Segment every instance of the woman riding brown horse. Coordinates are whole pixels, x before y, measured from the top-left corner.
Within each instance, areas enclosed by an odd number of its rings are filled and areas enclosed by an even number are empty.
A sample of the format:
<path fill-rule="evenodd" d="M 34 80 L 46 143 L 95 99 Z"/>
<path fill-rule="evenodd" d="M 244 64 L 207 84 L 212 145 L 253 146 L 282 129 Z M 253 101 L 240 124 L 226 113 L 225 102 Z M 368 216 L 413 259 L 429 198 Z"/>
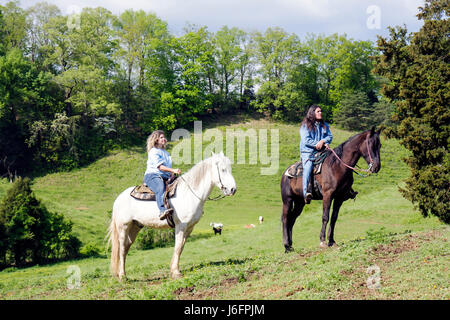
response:
<path fill-rule="evenodd" d="M 381 144 L 379 138 L 380 130 L 375 132 L 375 126 L 372 129 L 353 136 L 332 151 L 335 151 L 326 157 L 322 166 L 321 173 L 314 177 L 320 185 L 323 201 L 322 228 L 320 234 L 320 247 L 326 247 L 325 238 L 326 229 L 329 219 L 329 212 L 333 201 L 333 208 L 328 235 L 328 246 L 335 246 L 334 235 L 334 229 L 338 216 L 339 209 L 344 201 L 349 199 L 350 192 L 353 182 L 353 174 L 354 168 L 361 156 L 365 159 L 369 166 L 369 172 L 379 172 L 381 166 L 380 153 Z M 302 177 L 289 177 L 283 173 L 281 181 L 281 193 L 283 204 L 282 216 L 283 230 L 283 240 L 286 252 L 292 251 L 292 228 L 297 218 L 301 213 L 305 203 L 302 184 Z"/>

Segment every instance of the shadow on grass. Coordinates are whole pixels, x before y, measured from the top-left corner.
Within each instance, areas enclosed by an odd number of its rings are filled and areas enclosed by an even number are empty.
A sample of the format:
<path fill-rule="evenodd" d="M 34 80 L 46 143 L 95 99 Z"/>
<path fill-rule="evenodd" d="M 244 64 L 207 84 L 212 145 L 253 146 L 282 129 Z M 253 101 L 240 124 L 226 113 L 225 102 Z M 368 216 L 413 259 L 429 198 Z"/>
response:
<path fill-rule="evenodd" d="M 239 265 L 247 263 L 255 260 L 255 258 L 247 257 L 249 258 L 238 259 L 230 258 L 225 260 L 217 261 L 213 261 L 205 262 L 191 266 L 190 268 L 185 269 L 185 272 L 189 272 L 213 266 L 218 266 L 235 265 Z"/>

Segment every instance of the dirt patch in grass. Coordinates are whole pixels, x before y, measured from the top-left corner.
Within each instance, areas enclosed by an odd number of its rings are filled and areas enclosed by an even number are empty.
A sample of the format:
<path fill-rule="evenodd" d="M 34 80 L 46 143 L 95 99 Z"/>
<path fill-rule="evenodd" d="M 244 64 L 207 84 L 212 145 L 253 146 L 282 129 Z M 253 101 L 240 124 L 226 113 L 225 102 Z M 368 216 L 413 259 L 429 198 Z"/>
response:
<path fill-rule="evenodd" d="M 173 292 L 176 294 L 177 298 L 180 298 L 180 296 L 189 295 L 191 293 L 195 290 L 195 286 L 189 286 L 191 287 L 179 288 Z"/>
<path fill-rule="evenodd" d="M 206 289 L 196 290 L 194 286 L 187 288 L 180 288 L 175 291 L 176 297 L 179 300 L 195 300 L 212 299 L 218 295 L 219 291 L 224 290 L 227 288 L 234 286 L 239 282 L 239 278 L 235 277 L 231 277 L 233 278 L 228 278 L 223 280 L 218 284 Z"/>
<path fill-rule="evenodd" d="M 412 234 L 404 236 L 399 239 L 393 239 L 386 243 L 379 244 L 367 250 L 369 263 L 373 268 L 365 266 L 359 266 L 353 269 L 340 271 L 340 274 L 349 278 L 354 284 L 350 289 L 344 292 L 338 292 L 335 299 L 349 300 L 358 299 L 386 299 L 382 292 L 375 286 L 376 282 L 369 279 L 375 277 L 377 270 L 386 270 L 391 264 L 395 264 L 400 258 L 401 255 L 409 251 L 413 251 L 417 250 L 426 242 L 432 241 L 443 236 L 440 230 L 433 230 L 428 232 L 422 233 Z M 381 283 L 390 283 L 390 286 L 395 286 L 394 279 L 388 279 L 384 273 L 380 273 L 380 279 Z M 400 296 L 390 298 L 393 299 L 401 299 Z"/>

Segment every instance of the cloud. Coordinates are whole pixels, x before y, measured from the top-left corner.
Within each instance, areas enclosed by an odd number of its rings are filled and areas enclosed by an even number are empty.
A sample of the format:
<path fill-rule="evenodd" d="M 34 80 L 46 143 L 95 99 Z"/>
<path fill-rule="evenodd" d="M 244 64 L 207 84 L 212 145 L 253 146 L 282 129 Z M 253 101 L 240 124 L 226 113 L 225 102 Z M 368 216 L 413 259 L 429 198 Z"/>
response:
<path fill-rule="evenodd" d="M 226 0 L 126 0 L 45 0 L 59 6 L 64 13 L 70 5 L 95 7 L 99 6 L 107 8 L 115 14 L 119 14 L 128 9 L 150 11 L 167 22 L 171 31 L 176 34 L 180 34 L 187 22 L 201 26 L 206 25 L 210 31 L 215 32 L 225 25 L 232 27 L 238 27 L 247 31 L 255 30 L 264 31 L 269 27 L 279 26 L 290 33 L 295 33 L 302 36 L 308 33 L 322 33 L 326 34 L 339 33 L 344 33 L 356 39 L 367 40 L 375 40 L 377 34 L 387 35 L 386 27 L 406 24 L 409 31 L 417 31 L 421 25 L 415 16 L 418 12 L 417 7 L 422 6 L 425 0 Z M 372 5 L 379 6 L 381 15 L 381 29 L 368 29 L 367 24 L 367 8 Z M 22 6 L 27 7 L 40 1 L 38 0 L 22 0 Z"/>

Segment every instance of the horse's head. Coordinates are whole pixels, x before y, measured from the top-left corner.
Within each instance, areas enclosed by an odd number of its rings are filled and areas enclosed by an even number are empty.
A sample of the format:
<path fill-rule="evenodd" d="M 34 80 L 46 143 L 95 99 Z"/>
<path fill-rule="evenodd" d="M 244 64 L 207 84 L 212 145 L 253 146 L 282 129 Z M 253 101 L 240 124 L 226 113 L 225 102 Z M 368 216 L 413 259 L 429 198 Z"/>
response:
<path fill-rule="evenodd" d="M 212 178 L 213 182 L 217 187 L 221 189 L 225 196 L 229 196 L 234 195 L 236 191 L 236 183 L 234 178 L 232 174 L 231 163 L 228 157 L 227 157 L 221 152 L 218 154 L 213 154 L 212 159 L 213 160 L 212 165 Z"/>
<path fill-rule="evenodd" d="M 368 164 L 371 172 L 376 173 L 380 170 L 381 166 L 381 161 L 380 154 L 381 144 L 379 134 L 380 136 L 381 129 L 376 131 L 374 126 L 368 133 L 365 140 L 365 143 L 361 145 L 361 152 L 365 160 Z"/>

